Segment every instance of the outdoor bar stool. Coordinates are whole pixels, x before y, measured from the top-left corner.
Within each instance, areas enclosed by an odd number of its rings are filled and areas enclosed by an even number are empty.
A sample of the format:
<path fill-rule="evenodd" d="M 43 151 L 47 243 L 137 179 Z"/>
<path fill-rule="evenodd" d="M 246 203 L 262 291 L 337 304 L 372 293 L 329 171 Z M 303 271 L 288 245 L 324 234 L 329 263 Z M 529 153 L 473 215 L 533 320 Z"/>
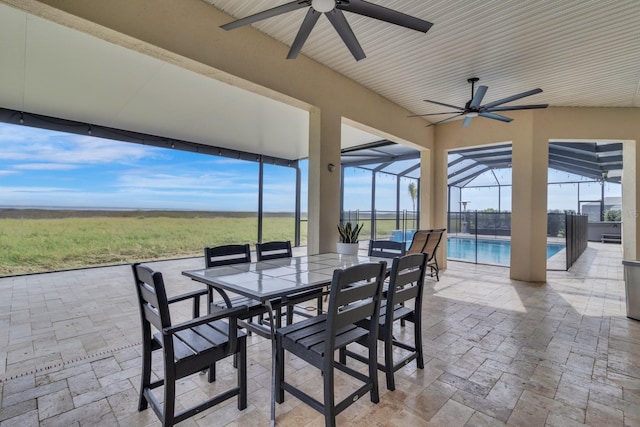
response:
<path fill-rule="evenodd" d="M 379 399 L 377 372 L 377 319 L 379 314 L 383 280 L 385 276 L 386 262 L 377 263 L 359 264 L 349 268 L 335 270 L 331 284 L 329 303 L 325 313 L 276 330 L 276 367 L 273 373 L 275 381 L 275 401 L 283 404 L 285 391 L 324 414 L 326 427 L 336 426 L 335 416 L 369 392 L 372 403 L 378 403 Z M 322 374 L 323 390 L 323 403 L 301 389 L 286 381 L 285 368 L 285 350 L 320 370 Z M 368 353 L 368 375 L 335 361 L 335 351 L 353 342 L 365 343 Z M 340 402 L 335 402 L 334 389 L 334 368 L 339 370 L 362 382 L 360 387 Z M 353 323 L 366 320 L 367 326 L 358 326 Z"/>
<path fill-rule="evenodd" d="M 251 253 L 249 244 L 230 244 L 204 248 L 205 267 L 208 268 L 226 266 L 251 262 Z M 267 333 L 266 328 L 260 326 L 260 322 L 254 322 L 253 319 L 257 317 L 261 320 L 267 309 L 260 301 L 239 295 L 230 298 L 231 307 L 242 306 L 246 306 L 247 310 L 238 320 L 238 325 L 246 330 L 249 334 L 255 332 L 266 337 Z M 210 312 L 213 312 L 229 308 L 224 300 L 213 300 L 214 289 L 209 288 L 209 296 Z M 215 363 L 212 363 L 209 370 L 209 378 L 215 381 L 216 375 Z M 279 306 L 277 309 L 278 319 L 282 316 Z M 278 327 L 282 324 L 278 322 Z M 234 366 L 238 365 L 234 361 Z"/>
<path fill-rule="evenodd" d="M 378 322 L 378 339 L 384 342 L 384 363 L 377 363 L 377 367 L 386 373 L 387 389 L 391 390 L 395 389 L 394 373 L 415 359 L 419 369 L 423 369 L 424 365 L 422 345 L 422 323 L 421 319 L 422 299 L 427 258 L 426 254 L 421 253 L 407 255 L 393 259 L 388 290 L 385 298 L 382 302 Z M 393 324 L 399 320 L 405 320 L 414 324 L 414 340 L 413 344 L 402 342 L 396 339 L 393 334 Z M 346 365 L 346 356 L 365 362 L 367 358 L 360 354 L 351 351 L 346 347 L 340 350 L 340 362 Z M 410 353 L 394 362 L 393 351 L 394 346 L 405 350 Z M 370 318 L 355 323 L 359 326 L 364 327 L 368 325 Z M 409 300 L 414 300 L 413 308 L 406 305 Z"/>
<path fill-rule="evenodd" d="M 150 405 L 164 426 L 171 426 L 193 416 L 202 411 L 238 395 L 237 409 L 242 410 L 247 407 L 246 334 L 237 328 L 237 318 L 247 311 L 246 306 L 235 307 L 176 324 L 172 324 L 169 307 L 170 304 L 190 298 L 193 294 L 167 298 L 162 274 L 140 264 L 133 264 L 132 268 L 140 313 L 142 329 L 142 370 L 138 410 L 143 411 Z M 232 355 L 236 356 L 237 370 L 237 386 L 209 397 L 200 403 L 176 414 L 176 381 L 204 370 L 217 361 Z M 164 377 L 151 382 L 152 364 L 152 354 L 157 350 L 162 350 L 164 361 Z M 161 404 L 152 390 L 158 387 L 164 387 L 164 399 Z M 209 383 L 214 380 L 210 376 Z"/>

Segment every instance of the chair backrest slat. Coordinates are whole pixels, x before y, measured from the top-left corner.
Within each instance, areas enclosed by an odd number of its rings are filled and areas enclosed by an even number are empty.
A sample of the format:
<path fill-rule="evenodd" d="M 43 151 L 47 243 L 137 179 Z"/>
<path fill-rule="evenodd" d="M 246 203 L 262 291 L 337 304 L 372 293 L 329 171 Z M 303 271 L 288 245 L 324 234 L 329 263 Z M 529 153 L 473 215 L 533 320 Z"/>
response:
<path fill-rule="evenodd" d="M 328 311 L 328 334 L 335 334 L 335 331 L 347 325 L 371 317 L 376 318 L 379 312 L 381 292 L 386 270 L 386 262 L 361 264 L 342 270 L 335 270 L 331 286 Z"/>
<path fill-rule="evenodd" d="M 417 256 L 414 264 L 402 266 L 397 273 L 393 282 L 393 287 L 395 294 L 393 298 L 393 303 L 396 304 L 410 300 L 410 299 L 419 297 L 420 285 L 424 280 L 426 261 L 420 261 L 420 255 L 427 256 L 423 254 L 412 254 Z"/>
<path fill-rule="evenodd" d="M 171 322 L 164 282 L 161 273 L 155 272 L 148 267 L 140 264 L 133 264 L 132 268 L 138 296 L 138 301 L 143 324 L 144 325 L 145 321 L 153 325 L 156 329 L 161 330 L 171 325 Z"/>
<path fill-rule="evenodd" d="M 271 241 L 273 242 L 256 243 L 256 250 L 257 260 L 260 261 L 283 258 L 288 258 L 292 257 L 292 250 L 290 241 Z"/>
<path fill-rule="evenodd" d="M 249 244 L 233 244 L 229 245 L 225 245 L 213 247 L 208 247 L 204 248 L 205 266 L 207 268 L 244 263 L 251 263 L 251 257 L 250 248 Z"/>
<path fill-rule="evenodd" d="M 386 314 L 388 319 L 392 319 L 394 307 L 398 304 L 403 303 L 413 298 L 415 302 L 416 311 L 420 309 L 423 292 L 425 274 L 427 263 L 427 255 L 422 252 L 417 254 L 409 254 L 394 260 L 389 278 L 389 287 L 387 293 L 387 297 Z"/>
<path fill-rule="evenodd" d="M 159 312 L 157 308 L 148 303 L 146 303 L 143 307 L 145 319 L 152 324 L 157 330 L 161 330 L 163 327 Z"/>
<path fill-rule="evenodd" d="M 158 307 L 159 303 L 155 289 L 151 287 L 144 282 L 138 284 L 140 293 L 141 292 L 143 300 L 145 301 L 154 307 Z"/>
<path fill-rule="evenodd" d="M 341 310 L 339 312 L 336 319 L 335 326 L 339 329 L 351 324 L 355 323 L 370 316 L 374 310 L 374 306 L 376 303 L 375 299 L 371 298 L 365 303 L 356 303 L 346 306 Z"/>
<path fill-rule="evenodd" d="M 387 240 L 371 240 L 369 243 L 369 248 L 368 255 L 377 257 L 386 258 L 393 258 L 404 255 L 406 248 L 405 244 L 403 242 L 399 242 Z"/>

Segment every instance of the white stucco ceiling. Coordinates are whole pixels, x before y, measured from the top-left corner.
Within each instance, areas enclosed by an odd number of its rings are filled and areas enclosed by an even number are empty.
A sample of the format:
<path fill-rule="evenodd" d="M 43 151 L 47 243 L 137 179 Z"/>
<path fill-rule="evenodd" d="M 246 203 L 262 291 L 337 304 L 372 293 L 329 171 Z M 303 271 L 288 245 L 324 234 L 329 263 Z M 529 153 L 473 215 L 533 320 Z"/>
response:
<path fill-rule="evenodd" d="M 425 98 L 462 107 L 471 96 L 468 78 L 479 77 L 481 84 L 489 87 L 484 101 L 489 102 L 539 87 L 545 92 L 515 103 L 548 103 L 553 106 L 622 107 L 640 106 L 640 2 L 633 0 L 554 0 L 482 0 L 368 0 L 374 3 L 432 22 L 434 26 L 425 34 L 349 12 L 343 12 L 367 56 L 365 60 L 355 61 L 327 19 L 321 17 L 302 49 L 302 53 L 375 91 L 416 114 L 440 112 L 444 107 L 425 103 Z M 304 18 L 306 8 L 257 22 L 254 27 L 290 46 Z M 203 0 L 239 19 L 289 1 L 284 0 Z M 434 121 L 447 116 L 435 116 Z"/>

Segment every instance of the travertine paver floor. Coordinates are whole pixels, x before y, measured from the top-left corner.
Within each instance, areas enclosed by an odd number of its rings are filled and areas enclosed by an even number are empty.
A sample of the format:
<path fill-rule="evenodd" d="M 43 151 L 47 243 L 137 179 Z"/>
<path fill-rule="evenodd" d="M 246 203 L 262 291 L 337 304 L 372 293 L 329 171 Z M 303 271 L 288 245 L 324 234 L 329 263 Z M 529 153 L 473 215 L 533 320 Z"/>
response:
<path fill-rule="evenodd" d="M 549 272 L 547 284 L 532 284 L 509 280 L 508 269 L 451 262 L 439 281 L 427 280 L 423 312 L 424 328 L 425 370 L 417 370 L 413 363 L 396 373 L 396 391 L 388 392 L 381 373 L 381 402 L 375 406 L 365 397 L 340 415 L 337 422 L 345 426 L 482 426 L 489 425 L 544 426 L 640 426 L 640 322 L 626 318 L 621 246 L 592 243 L 571 272 Z M 160 424 L 151 410 L 137 413 L 137 393 L 140 373 L 139 318 L 129 266 L 119 266 L 0 279 L 0 426 L 155 426 Z M 268 425 L 270 365 L 270 342 L 252 335 L 249 344 L 249 407 L 239 412 L 234 400 L 199 414 L 181 426 Z M 284 404 L 277 407 L 278 426 L 322 426 L 323 417 L 288 394 Z M 218 364 L 218 381 L 211 385 L 199 374 L 181 382 L 179 401 L 186 402 L 236 378 L 230 360 Z M 152 263 L 153 267 L 163 272 L 171 295 L 199 287 L 179 273 L 184 269 L 200 268 L 200 258 Z M 315 388 L 322 378 L 298 359 L 289 358 L 287 376 Z M 173 313 L 177 319 L 186 319 L 190 310 L 186 304 Z M 338 393 L 348 390 L 348 381 L 338 381 Z M 411 324 L 397 330 L 398 336 L 411 333 Z"/>

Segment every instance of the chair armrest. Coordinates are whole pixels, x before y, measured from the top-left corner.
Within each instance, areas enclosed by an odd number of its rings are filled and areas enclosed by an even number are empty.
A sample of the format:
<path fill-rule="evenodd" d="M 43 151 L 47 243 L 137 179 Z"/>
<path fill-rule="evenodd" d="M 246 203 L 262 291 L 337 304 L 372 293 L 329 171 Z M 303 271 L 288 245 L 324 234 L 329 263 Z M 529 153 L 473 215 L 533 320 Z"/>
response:
<path fill-rule="evenodd" d="M 207 295 L 209 291 L 206 289 L 197 290 L 183 294 L 168 298 L 168 304 L 187 300 L 193 298 L 192 318 L 198 318 L 200 315 L 200 296 Z"/>
<path fill-rule="evenodd" d="M 193 298 L 198 298 L 203 295 L 207 295 L 208 292 L 207 289 L 199 289 L 201 290 L 197 290 L 183 294 L 167 298 L 167 302 L 170 304 L 186 300 Z"/>
<path fill-rule="evenodd" d="M 162 332 L 164 336 L 173 334 L 177 332 L 214 321 L 228 318 L 230 321 L 230 330 L 236 329 L 237 326 L 232 328 L 232 323 L 237 323 L 237 317 L 248 312 L 248 307 L 243 305 L 226 309 L 222 309 L 217 312 L 183 322 L 163 329 Z"/>

